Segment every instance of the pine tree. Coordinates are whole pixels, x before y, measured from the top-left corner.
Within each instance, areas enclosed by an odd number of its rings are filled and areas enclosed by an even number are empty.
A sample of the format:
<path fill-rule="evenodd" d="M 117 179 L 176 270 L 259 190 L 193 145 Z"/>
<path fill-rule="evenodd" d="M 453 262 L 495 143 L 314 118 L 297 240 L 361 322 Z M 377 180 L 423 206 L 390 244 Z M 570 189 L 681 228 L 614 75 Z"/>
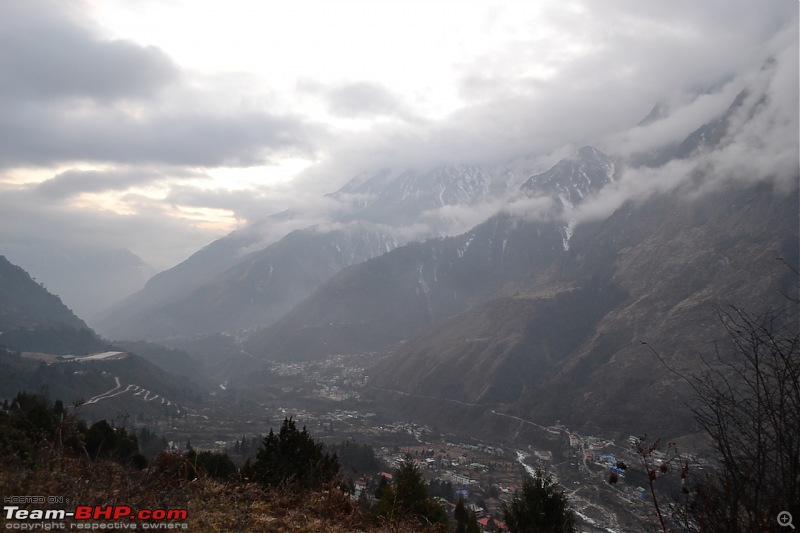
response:
<path fill-rule="evenodd" d="M 447 524 L 446 512 L 436 499 L 429 497 L 422 474 L 412 461 L 407 459 L 394 473 L 394 485 L 382 484 L 378 489 L 381 493 L 377 507 L 377 514 L 390 518 L 408 518 L 415 517 L 421 522 L 427 524 Z"/>
<path fill-rule="evenodd" d="M 377 487 L 374 493 L 374 497 L 378 500 L 383 499 L 384 495 L 390 488 L 389 482 L 385 476 L 381 476 Z"/>
<path fill-rule="evenodd" d="M 307 489 L 317 488 L 333 480 L 340 470 L 337 455 L 325 453 L 322 445 L 310 437 L 305 427 L 300 432 L 292 418 L 284 420 L 278 436 L 271 430 L 256 453 L 256 459 L 248 470 L 243 469 L 243 474 L 269 486 L 292 485 Z"/>
<path fill-rule="evenodd" d="M 459 499 L 454 510 L 454 518 L 456 521 L 456 526 L 455 533 L 467 533 L 467 526 L 469 519 L 469 513 L 466 508 L 463 497 L 459 497 Z"/>
<path fill-rule="evenodd" d="M 557 485 L 550 475 L 538 468 L 532 477 L 528 477 L 523 483 L 521 492 L 516 493 L 510 506 L 504 503 L 504 517 L 510 533 L 553 533 L 574 532 L 576 525 L 575 517 L 569 507 L 566 495 Z"/>
<path fill-rule="evenodd" d="M 470 511 L 468 520 L 466 528 L 466 533 L 481 533 L 481 528 L 477 521 L 477 517 L 475 511 Z"/>

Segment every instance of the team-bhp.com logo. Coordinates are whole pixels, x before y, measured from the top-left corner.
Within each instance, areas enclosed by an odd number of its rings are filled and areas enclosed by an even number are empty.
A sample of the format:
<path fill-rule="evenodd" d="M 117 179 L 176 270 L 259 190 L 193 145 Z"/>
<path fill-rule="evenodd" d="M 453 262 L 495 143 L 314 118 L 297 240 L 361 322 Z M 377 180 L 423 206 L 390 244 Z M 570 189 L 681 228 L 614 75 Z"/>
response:
<path fill-rule="evenodd" d="M 34 521 L 49 521 L 70 520 L 69 528 L 65 523 L 52 522 L 54 527 L 40 529 L 138 529 L 137 525 L 143 529 L 186 529 L 186 524 L 177 524 L 173 521 L 185 521 L 189 515 L 186 509 L 146 509 L 134 510 L 128 506 L 96 506 L 80 505 L 75 507 L 74 512 L 61 509 L 37 509 L 33 510 L 23 509 L 18 506 L 6 505 L 4 509 L 4 518 L 8 521 L 13 520 L 17 523 L 6 522 L 6 529 L 30 530 L 37 528 L 25 527 L 25 522 Z M 89 524 L 81 521 L 97 521 L 100 520 L 116 521 L 117 525 L 102 523 L 103 527 L 96 522 Z"/>

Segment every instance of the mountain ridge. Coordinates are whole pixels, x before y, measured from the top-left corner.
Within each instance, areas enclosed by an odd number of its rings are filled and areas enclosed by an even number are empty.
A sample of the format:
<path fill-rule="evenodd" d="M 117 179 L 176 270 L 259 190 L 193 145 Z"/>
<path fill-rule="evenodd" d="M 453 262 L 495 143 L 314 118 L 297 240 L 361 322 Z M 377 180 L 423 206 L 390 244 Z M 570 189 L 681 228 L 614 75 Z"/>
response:
<path fill-rule="evenodd" d="M 670 366 L 689 373 L 698 371 L 699 355 L 725 339 L 714 306 L 737 305 L 759 314 L 788 304 L 781 294 L 797 294 L 796 274 L 775 258 L 796 266 L 800 260 L 797 207 L 800 172 L 795 166 L 793 184 L 769 173 L 745 178 L 729 175 L 730 167 L 716 165 L 739 141 L 730 125 L 758 119 L 765 100 L 741 92 L 723 114 L 688 135 L 681 143 L 681 157 L 659 167 L 633 168 L 635 176 L 653 181 L 647 194 L 633 195 L 603 216 L 588 217 L 581 204 L 591 200 L 589 214 L 631 184 L 613 179 L 618 167 L 607 158 L 594 158 L 599 183 L 572 197 L 558 185 L 577 186 L 588 173 L 568 158 L 527 181 L 523 197 L 507 204 L 506 210 L 462 235 L 412 244 L 340 272 L 281 320 L 250 337 L 246 350 L 268 360 L 293 361 L 351 353 L 374 353 L 375 364 L 371 369 L 372 400 L 400 414 L 444 424 L 448 415 L 430 418 L 430 413 L 471 406 L 470 420 L 486 424 L 496 413 L 487 410 L 490 405 L 506 414 L 553 424 L 558 419 L 577 425 L 594 423 L 624 431 L 687 431 L 679 403 L 691 394 L 640 342 L 656 347 Z M 582 149 L 584 160 L 596 155 L 591 147 Z M 526 197 L 534 201 L 532 212 L 526 212 Z M 539 194 L 525 190 L 539 184 Z"/>
<path fill-rule="evenodd" d="M 247 343 L 247 351 L 270 358 L 289 359 L 300 352 L 307 357 L 320 357 L 341 350 L 369 351 L 381 349 L 418 333 L 438 320 L 457 314 L 487 299 L 508 283 L 526 277 L 532 270 L 545 268 L 569 248 L 565 242 L 567 226 L 560 219 L 558 210 L 551 213 L 552 220 L 535 220 L 500 212 L 462 235 L 412 243 L 356 266 L 344 270 L 320 288 L 308 299 L 273 325 L 253 335 Z M 560 163 L 537 178 L 543 183 L 558 186 L 554 189 L 543 187 L 538 194 L 555 198 L 558 194 L 574 196 L 579 203 L 581 196 L 572 189 L 598 190 L 611 181 L 609 159 L 592 147 L 578 153 L 569 161 L 581 163 L 569 168 L 591 167 L 590 176 L 600 184 L 575 183 L 572 172 L 563 172 L 566 164 Z M 533 195 L 533 188 L 538 181 L 532 178 L 521 196 Z"/>
<path fill-rule="evenodd" d="M 466 403 L 502 404 L 510 414 L 553 424 L 557 420 L 576 426 L 588 421 L 623 431 L 688 430 L 679 415 L 680 397 L 691 398 L 690 391 L 640 344 L 646 340 L 674 367 L 688 374 L 698 370 L 698 352 L 710 355 L 724 334 L 713 307 L 734 304 L 758 313 L 788 305 L 779 292 L 796 293 L 796 275 L 774 258 L 784 255 L 788 261 L 797 261 L 796 242 L 797 190 L 787 196 L 766 185 L 729 191 L 679 206 L 668 198 L 656 197 L 638 207 L 625 206 L 592 234 L 575 235 L 579 241 L 545 279 L 528 286 L 529 295 L 502 296 L 445 321 L 400 346 L 370 371 L 376 388 L 400 391 L 411 396 L 434 396 Z M 660 228 L 655 239 L 642 238 L 640 229 L 626 233 L 631 217 L 649 217 L 656 220 L 645 227 Z M 747 236 L 726 249 L 726 225 L 747 226 Z M 630 398 L 661 408 L 644 409 Z M 567 399 L 559 391 L 570 391 Z M 391 402 L 403 402 L 393 395 Z M 500 327 L 494 323 L 504 316 Z"/>
<path fill-rule="evenodd" d="M 48 327 L 65 326 L 75 329 L 88 329 L 87 324 L 66 307 L 59 297 L 47 291 L 42 284 L 35 282 L 31 276 L 20 267 L 12 263 L 4 256 L 0 255 L 0 326 L 1 330 L 15 329 L 21 327 L 43 326 Z"/>
<path fill-rule="evenodd" d="M 454 165 L 426 171 L 410 170 L 397 174 L 382 170 L 366 178 L 357 177 L 327 196 L 341 203 L 333 223 L 297 228 L 271 243 L 261 237 L 269 231 L 270 224 L 294 219 L 292 213 L 277 214 L 228 235 L 208 245 L 180 264 L 151 278 L 144 289 L 113 306 L 95 321 L 95 325 L 103 334 L 113 338 L 158 338 L 197 335 L 201 329 L 207 333 L 234 332 L 273 322 L 310 294 L 318 285 L 343 268 L 386 252 L 414 238 L 433 237 L 446 233 L 452 221 L 434 214 L 439 208 L 476 205 L 504 192 L 514 177 L 510 171 L 494 177 L 479 167 Z M 300 268 L 289 269 L 299 275 L 292 279 L 287 278 L 283 291 L 273 290 L 273 302 L 253 307 L 250 295 L 258 295 L 273 263 L 294 264 Z M 323 258 L 307 247 L 292 248 L 303 236 L 313 238 L 321 249 L 341 248 L 338 258 L 334 252 Z M 220 298 L 231 300 L 223 309 L 216 305 Z M 372 247 L 357 243 L 358 239 L 373 243 Z M 316 272 L 310 267 L 315 261 L 320 267 Z M 260 274 L 254 271 L 258 264 L 264 268 Z M 230 280 L 237 277 L 239 282 L 231 286 Z M 200 312 L 206 305 L 209 313 Z M 241 273 L 250 270 L 249 277 Z"/>

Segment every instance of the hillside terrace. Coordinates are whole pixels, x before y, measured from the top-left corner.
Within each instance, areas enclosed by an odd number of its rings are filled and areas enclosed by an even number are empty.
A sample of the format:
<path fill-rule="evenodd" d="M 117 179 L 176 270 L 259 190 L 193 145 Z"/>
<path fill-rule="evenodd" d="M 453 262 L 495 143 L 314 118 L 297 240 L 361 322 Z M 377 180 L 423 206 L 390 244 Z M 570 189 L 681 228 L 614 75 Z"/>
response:
<path fill-rule="evenodd" d="M 116 351 L 107 351 L 88 355 L 77 355 L 65 354 L 61 355 L 47 354 L 35 352 L 22 352 L 22 357 L 44 362 L 48 364 L 61 363 L 77 362 L 124 359 L 129 353 Z"/>

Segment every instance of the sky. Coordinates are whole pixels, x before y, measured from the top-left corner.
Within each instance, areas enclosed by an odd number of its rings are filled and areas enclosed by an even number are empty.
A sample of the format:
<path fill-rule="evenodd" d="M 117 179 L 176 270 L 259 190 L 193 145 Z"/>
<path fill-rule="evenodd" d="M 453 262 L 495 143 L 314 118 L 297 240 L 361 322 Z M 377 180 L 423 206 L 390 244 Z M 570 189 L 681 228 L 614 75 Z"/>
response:
<path fill-rule="evenodd" d="M 740 89 L 762 76 L 768 59 L 778 63 L 770 90 L 783 107 L 776 107 L 772 118 L 791 130 L 797 123 L 798 2 L 794 0 L 729 0 L 646 2 L 639 0 L 490 2 L 413 1 L 391 2 L 297 0 L 293 2 L 182 0 L 0 0 L 0 244 L 53 241 L 62 246 L 90 246 L 129 250 L 157 270 L 169 268 L 214 239 L 285 208 L 305 213 L 308 222 L 324 221 L 331 203 L 321 198 L 358 174 L 382 168 L 428 168 L 451 163 L 495 163 L 524 155 L 550 162 L 567 148 L 591 143 L 620 156 L 680 138 L 724 111 Z M 634 175 L 587 210 L 586 217 L 596 216 L 660 176 Z M 657 102 L 678 111 L 651 128 L 637 126 Z M 761 125 L 764 134 L 777 136 L 772 123 Z M 791 159 L 796 132 L 785 142 Z M 740 145 L 737 157 L 746 161 L 752 156 Z"/>

